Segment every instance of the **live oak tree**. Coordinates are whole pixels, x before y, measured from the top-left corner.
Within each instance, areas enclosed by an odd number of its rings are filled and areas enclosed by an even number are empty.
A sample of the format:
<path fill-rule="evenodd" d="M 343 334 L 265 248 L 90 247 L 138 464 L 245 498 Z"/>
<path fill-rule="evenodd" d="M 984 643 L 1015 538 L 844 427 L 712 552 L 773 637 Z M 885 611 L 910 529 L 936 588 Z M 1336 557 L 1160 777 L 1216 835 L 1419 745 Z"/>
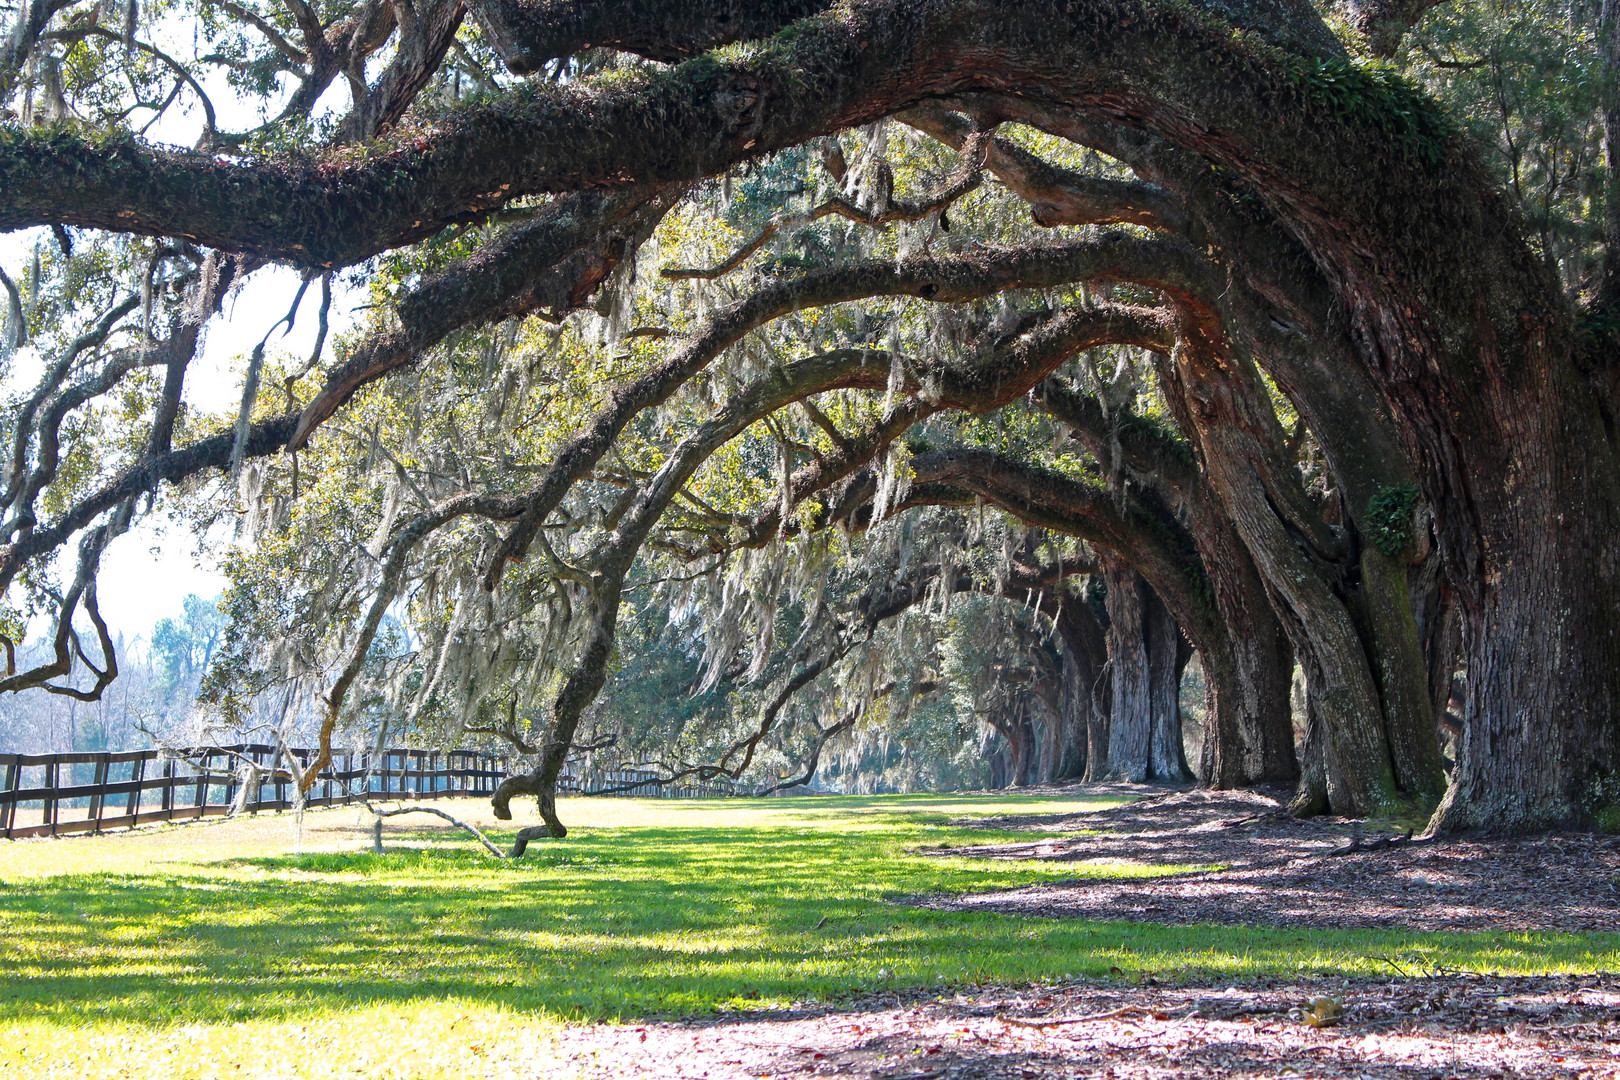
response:
<path fill-rule="evenodd" d="M 1477 71 L 1510 84 L 1513 55 L 1458 55 L 1475 37 L 1432 5 L 1350 5 L 1330 23 L 1302 1 L 1136 2 L 484 0 L 332 7 L 210 2 L 154 13 L 50 2 L 23 6 L 2 65 L 14 119 L 0 132 L 0 226 L 41 231 L 21 287 L 6 277 L 14 344 L 31 335 L 44 375 L 12 408 L 0 572 L 18 613 L 54 618 L 52 661 L 7 674 L 0 688 L 98 694 L 117 669 L 94 599 L 99 553 L 158 496 L 207 519 L 220 470 L 251 520 L 236 591 L 242 678 L 295 681 L 321 702 L 324 740 L 349 724 L 464 727 L 504 735 L 533 757 L 495 801 L 533 794 L 556 837 L 555 784 L 607 679 L 627 595 L 686 581 L 701 592 L 710 673 L 768 683 L 756 729 L 697 772 L 739 774 L 794 691 L 860 654 L 847 698 L 858 714 L 901 691 L 872 606 L 918 564 L 934 564 L 936 602 L 988 534 L 930 525 L 991 506 L 1062 541 L 1104 581 L 1113 638 L 1113 740 L 1087 749 L 1127 776 L 1184 777 L 1164 692 L 1195 647 L 1211 690 L 1201 774 L 1218 786 L 1300 777 L 1299 811 L 1433 812 L 1435 830 L 1615 823 L 1620 740 L 1620 519 L 1615 297 L 1614 12 L 1584 12 L 1597 96 L 1561 125 L 1502 90 L 1495 128 L 1468 96 Z M 213 427 L 181 406 L 200 336 L 233 287 L 269 261 L 301 268 L 323 327 L 334 273 L 370 283 L 374 314 L 355 334 L 296 360 L 252 352 L 236 423 Z M 239 90 L 267 103 L 261 128 L 226 131 L 191 67 L 152 39 L 191 19 Z M 198 147 L 186 152 L 143 143 L 137 127 L 181 101 L 201 110 Z M 833 531 L 871 574 L 865 611 L 828 592 Z M 1458 672 L 1465 674 L 1459 759 L 1446 780 L 1433 730 Z M 1296 659 L 1307 682 L 1309 731 L 1296 764 L 1287 694 Z M 1040 588 L 1061 637 L 1064 599 L 1085 593 L 1058 561 Z M 1452 101 L 1453 111 L 1361 50 L 1408 57 Z M 1016 544 L 962 587 L 1006 589 Z M 408 612 L 417 641 L 378 635 L 390 611 Z M 64 588 L 47 566 L 72 544 L 79 562 Z M 774 640 L 784 599 L 800 640 Z M 94 663 L 74 619 L 99 631 Z"/>

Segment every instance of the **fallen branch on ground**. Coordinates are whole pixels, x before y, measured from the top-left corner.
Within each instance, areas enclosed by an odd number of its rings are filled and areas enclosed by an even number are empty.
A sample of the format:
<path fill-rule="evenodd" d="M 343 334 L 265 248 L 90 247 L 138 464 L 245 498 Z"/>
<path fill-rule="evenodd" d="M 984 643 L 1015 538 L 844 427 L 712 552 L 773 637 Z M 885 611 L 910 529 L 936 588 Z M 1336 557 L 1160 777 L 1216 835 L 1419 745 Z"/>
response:
<path fill-rule="evenodd" d="M 1337 857 L 1355 853 L 1385 850 L 1391 848 L 1427 845 L 1435 842 L 1437 837 L 1430 835 L 1414 839 L 1413 830 L 1409 830 L 1402 836 L 1381 836 L 1369 841 L 1364 839 L 1360 834 L 1354 836 L 1349 844 L 1329 851 L 1322 857 Z"/>
<path fill-rule="evenodd" d="M 527 841 L 523 836 L 527 829 L 520 831 L 518 841 L 511 854 L 503 853 L 473 824 L 461 820 L 448 813 L 433 807 L 408 807 L 385 811 L 375 809 L 368 799 L 363 804 L 379 819 L 413 813 L 425 813 L 437 816 L 470 833 L 495 857 L 501 859 L 515 858 L 521 855 Z"/>

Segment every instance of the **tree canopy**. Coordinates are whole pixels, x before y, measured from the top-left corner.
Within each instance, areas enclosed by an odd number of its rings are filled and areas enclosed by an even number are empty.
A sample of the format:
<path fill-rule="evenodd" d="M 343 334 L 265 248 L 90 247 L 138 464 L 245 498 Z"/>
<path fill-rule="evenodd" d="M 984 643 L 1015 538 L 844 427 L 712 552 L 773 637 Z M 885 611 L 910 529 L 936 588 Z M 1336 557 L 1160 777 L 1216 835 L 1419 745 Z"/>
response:
<path fill-rule="evenodd" d="M 675 780 L 755 777 L 754 790 L 809 781 L 828 747 L 925 743 L 947 762 L 987 724 L 1009 747 L 1008 780 L 1114 776 L 1230 786 L 1292 782 L 1297 813 L 1426 814 L 1437 831 L 1620 825 L 1620 383 L 1617 11 L 1588 4 L 1101 0 L 1014 4 L 967 0 L 425 0 L 184 0 L 149 7 L 24 2 L 0 62 L 0 225 L 25 238 L 26 268 L 7 276 L 8 406 L 0 549 L 9 648 L 48 622 L 44 655 L 14 653 L 0 688 L 96 697 L 117 677 L 117 648 L 95 600 L 101 553 L 146 513 L 236 528 L 220 643 L 210 649 L 202 700 L 232 718 L 270 696 L 312 710 L 324 749 L 336 738 L 500 739 L 528 762 L 495 799 L 537 796 L 547 833 L 564 836 L 553 793 L 571 756 L 613 752 Z M 187 405 L 201 341 L 231 297 L 272 264 L 296 268 L 304 284 L 285 320 L 319 324 L 310 356 L 278 354 L 269 335 L 243 359 L 241 408 L 224 417 Z M 1194 654 L 1207 692 L 1192 762 L 1186 758 L 1178 687 Z M 189 111 L 197 143 L 184 150 L 145 137 Z M 334 294 L 365 299 L 353 328 L 328 332 Z"/>

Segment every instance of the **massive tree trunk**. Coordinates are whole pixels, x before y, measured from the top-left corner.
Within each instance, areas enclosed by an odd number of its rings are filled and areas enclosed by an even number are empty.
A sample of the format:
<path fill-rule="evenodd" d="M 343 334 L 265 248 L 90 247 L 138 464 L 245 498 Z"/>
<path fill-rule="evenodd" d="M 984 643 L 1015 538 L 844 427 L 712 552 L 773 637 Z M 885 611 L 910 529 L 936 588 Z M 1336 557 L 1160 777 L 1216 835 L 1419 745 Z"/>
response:
<path fill-rule="evenodd" d="M 1179 705 L 1179 680 L 1188 655 L 1182 648 L 1182 637 L 1173 617 L 1137 571 L 1114 555 L 1102 558 L 1109 616 L 1108 645 L 1113 682 L 1113 699 L 1108 752 L 1108 775 L 1134 782 L 1186 783 L 1193 779 L 1185 761 Z"/>
<path fill-rule="evenodd" d="M 1104 557 L 1103 564 L 1109 618 L 1108 649 L 1113 688 L 1107 767 L 1107 776 L 1139 783 L 1145 782 L 1150 776 L 1150 752 L 1153 724 L 1149 656 L 1143 616 L 1143 584 L 1137 571 L 1116 557 Z"/>
<path fill-rule="evenodd" d="M 1205 785 L 1215 788 L 1241 787 L 1259 783 L 1282 784 L 1294 782 L 1299 774 L 1294 745 L 1289 699 L 1294 656 L 1286 631 L 1276 615 L 1254 561 L 1208 483 L 1200 483 L 1189 504 L 1190 526 L 1209 576 L 1214 604 L 1226 633 L 1222 649 L 1200 651 L 1211 694 L 1201 769 Z"/>
<path fill-rule="evenodd" d="M 1063 727 L 1054 779 L 1080 778 L 1086 775 L 1089 763 L 1088 750 L 1094 726 L 1106 725 L 1107 716 L 1095 717 L 1094 713 L 1106 707 L 1107 695 L 1099 692 L 1099 685 L 1106 677 L 1106 630 L 1089 601 L 1083 597 L 1070 597 L 1063 602 L 1055 618 L 1061 665 L 1061 707 Z"/>

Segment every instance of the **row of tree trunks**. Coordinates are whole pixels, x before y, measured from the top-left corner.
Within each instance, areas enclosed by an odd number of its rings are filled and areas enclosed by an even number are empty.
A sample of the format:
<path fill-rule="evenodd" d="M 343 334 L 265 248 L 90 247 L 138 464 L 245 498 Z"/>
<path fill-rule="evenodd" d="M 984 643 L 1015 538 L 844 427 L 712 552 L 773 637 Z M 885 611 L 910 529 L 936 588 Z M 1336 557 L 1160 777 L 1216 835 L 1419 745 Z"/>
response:
<path fill-rule="evenodd" d="M 1038 727 L 1039 760 L 1032 760 L 1029 770 L 1030 782 L 1049 783 L 1082 778 L 1087 774 L 1088 746 L 1093 731 L 1100 729 L 1104 740 L 1111 712 L 1108 631 L 1095 609 L 1084 598 L 1069 596 L 1054 604 L 1041 604 L 1052 625 L 1052 645 L 1057 653 L 1055 667 L 1034 699 L 1041 707 L 1033 712 L 1032 721 Z M 1180 633 L 1166 611 L 1165 616 L 1173 632 Z"/>
<path fill-rule="evenodd" d="M 1430 827 L 1439 832 L 1520 832 L 1620 818 L 1610 778 L 1620 767 L 1620 636 L 1606 632 L 1620 603 L 1620 546 L 1612 542 L 1620 515 L 1620 439 L 1615 436 L 1614 343 L 1601 333 L 1584 342 L 1544 263 L 1527 253 L 1520 231 L 1505 222 L 1505 205 L 1465 151 L 1429 169 L 1404 162 L 1359 189 L 1424 208 L 1422 254 L 1403 261 L 1415 238 L 1413 217 L 1338 216 L 1330 209 L 1367 201 L 1357 193 L 1313 201 L 1255 186 L 1276 224 L 1243 229 L 1261 217 L 1217 213 L 1219 200 L 1202 198 L 1197 177 L 1211 180 L 1210 156 L 1187 144 L 1182 150 L 1042 106 L 1025 107 L 1036 126 L 1117 152 L 1143 176 L 1182 196 L 1238 273 L 1228 299 L 1242 308 L 1247 287 L 1274 303 L 1257 303 L 1248 330 L 1265 337 L 1269 320 L 1322 352 L 1314 375 L 1275 349 L 1256 356 L 1309 420 L 1346 493 L 1351 526 L 1369 509 L 1357 492 L 1357 463 L 1390 464 L 1357 442 L 1358 433 L 1388 431 L 1396 462 L 1421 488 L 1444 565 L 1447 612 L 1422 624 L 1430 718 L 1454 671 L 1465 670 L 1458 765 Z M 1311 696 L 1325 734 L 1308 747 L 1325 758 L 1335 735 L 1332 675 L 1301 652 L 1318 688 Z M 1431 725 L 1411 716 L 1384 733 L 1412 741 L 1408 753 L 1390 753 L 1390 771 L 1436 753 Z M 1403 677 L 1379 701 L 1410 709 L 1409 681 Z M 1329 803 L 1326 779 L 1302 786 L 1303 802 Z M 1342 406 L 1359 401 L 1379 414 L 1376 425 Z M 1458 659 L 1447 642 L 1452 619 L 1461 632 Z M 1432 786 L 1434 769 L 1411 778 L 1419 791 Z M 1332 773 L 1327 760 L 1306 775 Z"/>
<path fill-rule="evenodd" d="M 1037 395 L 1044 409 L 1070 427 L 1073 437 L 1118 473 L 1158 488 L 1159 503 L 1181 507 L 1209 589 L 1192 601 L 1213 607 L 1210 630 L 1198 636 L 1197 643 L 1208 686 L 1206 732 L 1199 772 L 1204 783 L 1214 788 L 1293 783 L 1298 776 L 1289 699 L 1294 655 L 1255 564 L 1221 502 L 1193 460 L 1190 444 L 1105 411 L 1098 400 L 1050 379 Z"/>

